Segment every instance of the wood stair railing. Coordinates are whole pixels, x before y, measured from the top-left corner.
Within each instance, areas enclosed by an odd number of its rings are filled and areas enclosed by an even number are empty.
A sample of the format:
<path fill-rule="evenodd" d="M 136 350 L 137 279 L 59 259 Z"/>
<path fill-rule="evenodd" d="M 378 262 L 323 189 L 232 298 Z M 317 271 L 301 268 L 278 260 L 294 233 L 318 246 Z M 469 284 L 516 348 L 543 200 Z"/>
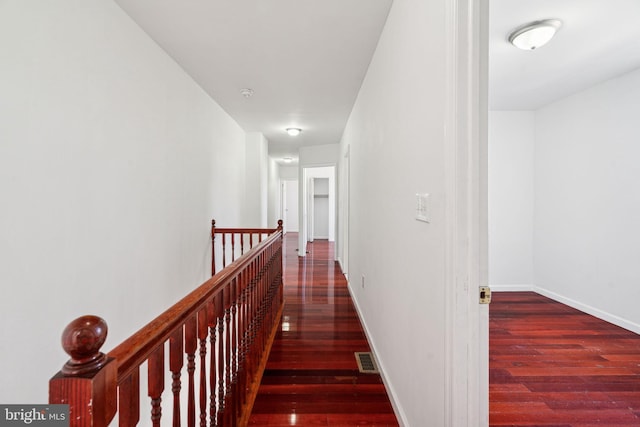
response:
<path fill-rule="evenodd" d="M 242 256 L 246 250 L 250 250 L 255 244 L 260 243 L 263 239 L 279 230 L 283 230 L 283 220 L 278 220 L 278 227 L 273 229 L 251 228 L 220 228 L 215 226 L 215 220 L 212 220 L 211 235 L 213 244 L 212 249 L 212 276 L 220 267 L 220 262 L 223 269 L 226 266 L 228 257 L 233 262 L 237 256 Z M 219 242 L 215 239 L 218 234 L 221 237 Z M 218 257 L 215 256 L 218 252 Z"/>
<path fill-rule="evenodd" d="M 199 287 L 105 355 L 99 351 L 107 338 L 107 323 L 97 316 L 84 316 L 71 322 L 63 332 L 62 344 L 70 359 L 49 382 L 49 404 L 69 404 L 71 427 L 89 426 L 100 427 L 107 426 L 117 414 L 119 427 L 136 426 L 140 420 L 141 370 L 145 363 L 151 425 L 158 427 L 165 412 L 170 413 L 172 427 L 246 426 L 283 308 L 282 275 L 282 221 L 277 229 L 230 229 L 242 234 L 261 233 L 260 241 Z M 164 409 L 161 404 L 166 379 L 170 379 L 172 405 Z M 186 360 L 186 400 L 184 395 L 182 377 Z M 219 232 L 212 226 L 212 238 Z"/>

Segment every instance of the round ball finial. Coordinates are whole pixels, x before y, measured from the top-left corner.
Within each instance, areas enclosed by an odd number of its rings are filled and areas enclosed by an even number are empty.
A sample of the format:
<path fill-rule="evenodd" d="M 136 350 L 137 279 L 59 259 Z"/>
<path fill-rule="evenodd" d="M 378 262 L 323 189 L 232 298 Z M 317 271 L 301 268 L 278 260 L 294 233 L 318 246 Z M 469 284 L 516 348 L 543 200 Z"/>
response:
<path fill-rule="evenodd" d="M 81 375 L 99 370 L 106 362 L 106 354 L 99 352 L 106 339 L 108 328 L 106 322 L 101 318 L 96 316 L 88 315 L 76 319 L 69 324 L 62 333 L 62 346 L 65 351 L 72 358 L 62 367 L 62 372 L 67 375 Z"/>

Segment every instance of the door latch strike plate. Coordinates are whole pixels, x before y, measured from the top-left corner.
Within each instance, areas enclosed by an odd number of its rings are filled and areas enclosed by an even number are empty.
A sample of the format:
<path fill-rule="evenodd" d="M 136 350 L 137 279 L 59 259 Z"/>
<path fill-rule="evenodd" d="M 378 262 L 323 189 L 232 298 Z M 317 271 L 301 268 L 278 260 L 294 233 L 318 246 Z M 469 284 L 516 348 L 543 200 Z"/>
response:
<path fill-rule="evenodd" d="M 486 286 L 480 286 L 479 289 L 480 298 L 479 303 L 482 304 L 490 304 L 491 302 L 491 291 L 490 287 Z"/>

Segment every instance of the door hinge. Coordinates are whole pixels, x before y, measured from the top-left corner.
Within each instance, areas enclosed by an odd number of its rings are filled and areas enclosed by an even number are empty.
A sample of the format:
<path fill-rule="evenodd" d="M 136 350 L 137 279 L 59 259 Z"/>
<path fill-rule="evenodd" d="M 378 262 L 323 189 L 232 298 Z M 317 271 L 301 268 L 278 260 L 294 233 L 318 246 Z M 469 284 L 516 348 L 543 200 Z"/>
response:
<path fill-rule="evenodd" d="M 490 304 L 491 302 L 491 291 L 490 287 L 486 286 L 480 286 L 479 289 L 479 303 L 482 304 Z"/>

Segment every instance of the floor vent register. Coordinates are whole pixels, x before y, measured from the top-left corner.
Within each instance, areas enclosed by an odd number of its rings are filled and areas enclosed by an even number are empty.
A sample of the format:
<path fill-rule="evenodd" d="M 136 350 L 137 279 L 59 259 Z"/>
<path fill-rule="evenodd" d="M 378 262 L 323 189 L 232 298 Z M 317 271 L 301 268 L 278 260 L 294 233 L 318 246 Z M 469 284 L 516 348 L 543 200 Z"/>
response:
<path fill-rule="evenodd" d="M 378 368 L 371 352 L 355 352 L 355 356 L 358 366 L 360 373 L 370 373 L 375 374 L 379 373 Z"/>

